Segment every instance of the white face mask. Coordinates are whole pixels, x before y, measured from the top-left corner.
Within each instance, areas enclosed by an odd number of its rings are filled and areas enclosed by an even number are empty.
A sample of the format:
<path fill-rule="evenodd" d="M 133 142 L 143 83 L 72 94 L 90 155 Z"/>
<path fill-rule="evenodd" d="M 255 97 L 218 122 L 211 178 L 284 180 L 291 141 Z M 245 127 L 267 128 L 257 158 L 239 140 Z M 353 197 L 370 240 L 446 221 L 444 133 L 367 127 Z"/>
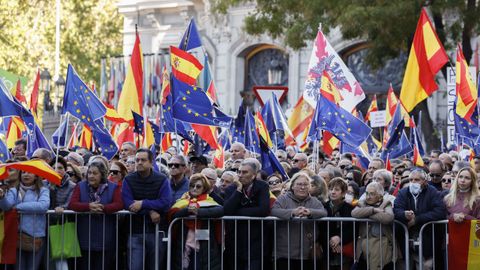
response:
<path fill-rule="evenodd" d="M 418 183 L 410 183 L 409 186 L 409 190 L 411 194 L 416 196 L 417 195 L 421 192 L 421 185 Z"/>
<path fill-rule="evenodd" d="M 353 195 L 349 194 L 346 194 L 345 197 L 345 202 L 349 203 L 350 205 L 353 201 Z"/>

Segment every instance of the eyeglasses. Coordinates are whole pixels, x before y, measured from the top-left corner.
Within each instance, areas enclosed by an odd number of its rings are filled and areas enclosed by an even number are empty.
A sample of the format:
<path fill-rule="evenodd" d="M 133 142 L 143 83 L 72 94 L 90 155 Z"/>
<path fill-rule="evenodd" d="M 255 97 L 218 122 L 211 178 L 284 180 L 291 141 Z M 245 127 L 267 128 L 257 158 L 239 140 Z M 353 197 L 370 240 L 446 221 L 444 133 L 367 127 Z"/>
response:
<path fill-rule="evenodd" d="M 402 175 L 404 171 L 402 170 L 395 170 L 394 169 L 393 174 L 398 175 Z"/>
<path fill-rule="evenodd" d="M 185 166 L 185 164 L 176 164 L 172 163 L 168 165 L 170 168 L 179 168 Z"/>
<path fill-rule="evenodd" d="M 310 183 L 295 183 L 295 186 L 302 188 L 305 188 L 310 186 Z"/>
<path fill-rule="evenodd" d="M 442 183 L 449 184 L 452 182 L 452 179 L 442 179 Z"/>
<path fill-rule="evenodd" d="M 302 161 L 303 161 L 305 160 L 296 159 L 291 160 L 294 162 L 292 163 L 296 163 Z"/>
<path fill-rule="evenodd" d="M 199 184 L 195 184 L 197 185 L 190 185 L 189 187 L 192 189 L 202 189 L 203 187 L 203 185 Z"/>
<path fill-rule="evenodd" d="M 430 175 L 429 173 L 430 177 L 434 178 L 438 178 L 442 177 L 442 174 L 438 174 L 430 173 Z"/>
<path fill-rule="evenodd" d="M 75 172 L 71 171 L 68 171 L 65 173 L 71 177 L 75 176 Z"/>
<path fill-rule="evenodd" d="M 121 172 L 117 170 L 110 170 L 110 174 L 117 175 Z"/>

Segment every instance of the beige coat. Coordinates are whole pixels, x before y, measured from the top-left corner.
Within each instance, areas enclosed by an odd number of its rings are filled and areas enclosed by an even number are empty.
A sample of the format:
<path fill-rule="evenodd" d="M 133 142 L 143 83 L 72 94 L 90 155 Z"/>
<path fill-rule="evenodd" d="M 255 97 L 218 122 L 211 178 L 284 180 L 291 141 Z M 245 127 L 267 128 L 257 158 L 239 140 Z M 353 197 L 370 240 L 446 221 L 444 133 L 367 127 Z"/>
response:
<path fill-rule="evenodd" d="M 359 227 L 359 231 L 356 246 L 356 260 L 357 262 L 363 253 L 363 259 L 367 262 L 367 252 L 368 254 L 368 269 L 382 269 L 382 265 L 384 266 L 389 263 L 396 260 L 393 255 L 393 242 L 392 223 L 394 219 L 394 215 L 391 203 L 389 200 L 384 200 L 380 205 L 374 206 L 365 205 L 365 201 L 362 200 L 352 212 L 352 217 L 359 218 L 369 218 L 377 222 L 362 222 Z M 374 213 L 374 208 L 378 208 L 383 209 L 383 212 L 378 213 Z"/>

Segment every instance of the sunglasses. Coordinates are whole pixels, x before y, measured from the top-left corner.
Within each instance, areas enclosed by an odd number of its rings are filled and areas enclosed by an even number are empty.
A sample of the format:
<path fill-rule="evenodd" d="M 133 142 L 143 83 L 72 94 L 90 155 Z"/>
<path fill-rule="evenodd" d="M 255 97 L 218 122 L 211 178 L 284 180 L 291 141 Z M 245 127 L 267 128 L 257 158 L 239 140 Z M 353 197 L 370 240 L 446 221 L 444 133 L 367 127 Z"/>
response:
<path fill-rule="evenodd" d="M 393 174 L 398 175 L 402 175 L 404 171 L 402 170 L 395 170 L 394 169 Z"/>
<path fill-rule="evenodd" d="M 168 165 L 170 168 L 179 168 L 185 166 L 185 164 L 176 164 L 173 163 Z"/>
<path fill-rule="evenodd" d="M 444 183 L 448 184 L 452 183 L 452 179 L 442 179 L 442 183 Z"/>
<path fill-rule="evenodd" d="M 75 172 L 71 171 L 68 171 L 65 173 L 71 177 L 75 176 Z"/>
<path fill-rule="evenodd" d="M 231 168 L 230 171 L 235 172 L 239 171 L 238 170 L 238 168 Z"/>
<path fill-rule="evenodd" d="M 110 174 L 117 175 L 121 172 L 117 170 L 110 170 Z"/>
<path fill-rule="evenodd" d="M 279 179 L 277 180 L 272 180 L 268 181 L 268 184 L 271 186 L 273 186 L 281 183 L 281 180 Z"/>
<path fill-rule="evenodd" d="M 189 187 L 192 189 L 202 189 L 203 187 L 203 185 L 199 184 L 195 185 L 190 185 Z"/>
<path fill-rule="evenodd" d="M 436 174 L 430 173 L 430 175 L 429 173 L 430 177 L 435 178 L 439 178 L 443 176 L 440 174 Z"/>
<path fill-rule="evenodd" d="M 295 163 L 302 161 L 304 160 L 296 159 L 291 160 Z"/>
<path fill-rule="evenodd" d="M 348 181 L 352 181 L 355 179 L 352 177 L 346 177 L 345 179 Z"/>

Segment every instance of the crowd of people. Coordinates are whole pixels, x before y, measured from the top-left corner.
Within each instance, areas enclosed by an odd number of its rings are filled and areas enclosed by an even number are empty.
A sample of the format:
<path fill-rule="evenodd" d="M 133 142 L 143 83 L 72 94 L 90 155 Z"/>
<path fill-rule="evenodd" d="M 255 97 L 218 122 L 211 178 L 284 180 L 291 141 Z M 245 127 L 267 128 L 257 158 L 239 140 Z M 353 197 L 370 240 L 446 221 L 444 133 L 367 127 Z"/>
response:
<path fill-rule="evenodd" d="M 395 266 L 401 267 L 406 250 L 410 251 L 412 265 L 422 263 L 425 269 L 441 269 L 445 267 L 445 256 L 440 255 L 446 249 L 443 229 L 426 228 L 423 244 L 423 260 L 419 261 L 418 246 L 405 247 L 403 226 L 393 226 L 394 220 L 405 225 L 411 239 L 418 239 L 420 227 L 429 222 L 448 219 L 458 222 L 480 218 L 480 193 L 479 189 L 480 157 L 476 157 L 470 162 L 460 159 L 457 152 L 442 153 L 434 150 L 424 159 L 425 167 L 415 167 L 410 159 L 392 159 L 387 169 L 383 159 L 373 158 L 365 170 L 357 165 L 356 157 L 349 153 L 340 154 L 336 149 L 329 157 L 318 151 L 297 152 L 293 147 L 275 151 L 275 155 L 289 177 L 276 173 L 269 175 L 262 170 L 261 162 L 240 143 L 233 143 L 225 158 L 225 168 L 215 168 L 209 155 L 182 155 L 174 146 L 163 152 L 154 153 L 129 142 L 122 144 L 118 156 L 110 161 L 83 148 L 70 151 L 62 149 L 55 154 L 46 149 L 37 149 L 30 158 L 46 160 L 62 177 L 60 185 L 53 185 L 28 172 L 11 170 L 8 179 L 0 189 L 0 210 L 7 211 L 13 208 L 22 213 L 19 225 L 19 242 L 16 269 L 43 269 L 48 264 L 54 269 L 153 269 L 156 259 L 162 270 L 166 267 L 166 245 L 163 241 L 156 252 L 155 234 L 157 229 L 167 234 L 170 222 L 178 218 L 188 218 L 172 227 L 171 269 L 255 269 L 305 269 L 324 268 L 391 269 Z M 92 213 L 75 217 L 81 256 L 74 259 L 51 259 L 47 257 L 48 225 L 71 217 L 61 214 L 66 210 Z M 18 140 L 13 149 L 11 162 L 26 160 L 26 141 Z M 319 219 L 324 217 L 372 219 L 369 223 L 334 220 L 326 222 Z M 218 220 L 224 216 L 251 217 L 249 221 Z M 112 213 L 127 209 L 131 214 L 120 218 Z M 276 221 L 257 219 L 267 216 L 278 217 Z M 53 210 L 55 214 L 46 218 L 47 210 Z M 34 238 L 30 246 L 23 239 Z"/>

